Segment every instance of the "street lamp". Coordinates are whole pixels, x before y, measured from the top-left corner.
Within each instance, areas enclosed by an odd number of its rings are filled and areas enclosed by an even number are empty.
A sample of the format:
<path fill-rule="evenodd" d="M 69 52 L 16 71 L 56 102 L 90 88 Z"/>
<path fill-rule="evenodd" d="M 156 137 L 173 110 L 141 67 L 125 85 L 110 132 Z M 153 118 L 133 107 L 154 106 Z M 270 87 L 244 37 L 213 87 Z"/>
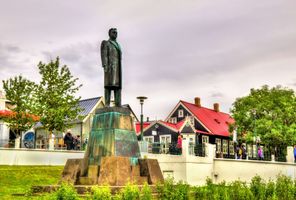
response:
<path fill-rule="evenodd" d="M 145 99 L 147 99 L 147 97 L 143 96 L 138 96 L 137 99 L 139 99 L 141 107 L 141 111 L 140 120 L 141 120 L 140 122 L 141 124 L 140 123 L 141 137 L 141 141 L 143 141 L 143 104 Z"/>
<path fill-rule="evenodd" d="M 254 123 L 253 134 L 253 138 L 252 153 L 252 157 L 254 157 L 254 146 L 255 144 L 255 149 L 257 152 L 257 143 L 256 139 L 257 141 L 256 126 L 256 109 L 252 109 L 252 113 L 254 118 Z M 256 156 L 256 151 L 255 154 Z"/>

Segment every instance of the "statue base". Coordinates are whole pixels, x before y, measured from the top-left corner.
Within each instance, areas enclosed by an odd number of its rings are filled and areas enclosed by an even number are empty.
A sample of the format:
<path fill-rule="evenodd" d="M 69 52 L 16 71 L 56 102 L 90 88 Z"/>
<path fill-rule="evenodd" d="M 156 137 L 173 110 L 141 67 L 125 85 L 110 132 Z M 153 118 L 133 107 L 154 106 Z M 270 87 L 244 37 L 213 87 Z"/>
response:
<path fill-rule="evenodd" d="M 63 172 L 61 181 L 66 181 L 76 185 L 103 185 L 107 184 L 111 186 L 123 186 L 127 183 L 130 182 L 141 185 L 145 182 L 149 184 L 155 184 L 164 180 L 157 159 L 139 159 L 140 154 L 137 137 L 134 131 L 134 127 L 131 115 L 129 109 L 121 107 L 107 107 L 97 110 L 93 120 L 93 124 L 87 149 L 85 153 L 84 159 L 68 159 Z"/>

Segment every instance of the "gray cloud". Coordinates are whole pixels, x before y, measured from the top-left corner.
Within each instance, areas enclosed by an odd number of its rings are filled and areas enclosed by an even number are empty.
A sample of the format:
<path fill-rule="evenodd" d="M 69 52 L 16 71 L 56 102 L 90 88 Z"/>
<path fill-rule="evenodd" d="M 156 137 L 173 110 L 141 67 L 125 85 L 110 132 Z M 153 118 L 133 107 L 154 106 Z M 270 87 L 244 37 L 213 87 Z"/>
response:
<path fill-rule="evenodd" d="M 221 92 L 212 92 L 210 95 L 210 97 L 214 98 L 218 97 L 222 97 L 225 95 Z"/>
<path fill-rule="evenodd" d="M 235 0 L 207 1 L 190 1 L 182 2 L 173 0 L 155 1 L 117 1 L 113 0 L 89 1 L 60 1 L 56 0 L 39 2 L 34 0 L 28 0 L 24 2 L 13 0 L 3 2 L 0 11 L 1 36 L 0 43 L 0 57 L 1 77 L 6 78 L 12 74 L 23 73 L 34 79 L 35 75 L 30 73 L 39 61 L 49 61 L 57 56 L 61 57 L 61 63 L 69 66 L 74 76 L 84 85 L 79 94 L 84 98 L 103 95 L 103 79 L 99 53 L 99 44 L 101 40 L 108 38 L 107 31 L 109 27 L 117 27 L 119 31 L 118 40 L 123 50 L 123 81 L 124 87 L 123 91 L 124 103 L 130 103 L 137 114 L 140 110 L 135 96 L 144 95 L 150 97 L 145 104 L 145 112 L 152 117 L 164 118 L 177 102 L 181 99 L 193 102 L 194 95 L 202 97 L 203 105 L 211 107 L 214 101 L 220 101 L 221 109 L 227 112 L 235 98 L 247 94 L 252 87 L 259 87 L 264 84 L 272 85 L 290 83 L 292 88 L 296 89 L 295 79 L 296 51 L 296 15 L 295 10 L 296 4 L 295 0 L 279 1 L 275 0 L 261 1 L 244 0 L 239 2 Z"/>

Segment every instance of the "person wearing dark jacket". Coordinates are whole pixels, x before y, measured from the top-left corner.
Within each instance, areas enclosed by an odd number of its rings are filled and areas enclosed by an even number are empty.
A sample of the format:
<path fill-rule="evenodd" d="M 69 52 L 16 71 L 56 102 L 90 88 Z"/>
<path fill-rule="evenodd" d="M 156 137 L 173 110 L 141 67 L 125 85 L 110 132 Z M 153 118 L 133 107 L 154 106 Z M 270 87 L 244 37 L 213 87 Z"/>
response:
<path fill-rule="evenodd" d="M 64 138 L 64 143 L 66 144 L 67 150 L 69 150 L 73 149 L 73 138 L 71 132 L 68 130 Z"/>

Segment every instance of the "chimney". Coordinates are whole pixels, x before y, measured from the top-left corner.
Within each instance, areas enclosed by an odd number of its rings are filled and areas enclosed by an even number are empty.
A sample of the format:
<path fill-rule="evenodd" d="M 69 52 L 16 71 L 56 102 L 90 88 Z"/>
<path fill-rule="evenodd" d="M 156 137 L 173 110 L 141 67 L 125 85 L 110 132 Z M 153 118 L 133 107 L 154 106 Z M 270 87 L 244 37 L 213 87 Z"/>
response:
<path fill-rule="evenodd" d="M 201 107 L 200 97 L 199 99 L 199 97 L 195 97 L 194 99 L 195 103 L 196 106 Z"/>
<path fill-rule="evenodd" d="M 219 103 L 214 103 L 213 106 L 214 106 L 214 110 L 217 112 L 219 112 Z"/>

